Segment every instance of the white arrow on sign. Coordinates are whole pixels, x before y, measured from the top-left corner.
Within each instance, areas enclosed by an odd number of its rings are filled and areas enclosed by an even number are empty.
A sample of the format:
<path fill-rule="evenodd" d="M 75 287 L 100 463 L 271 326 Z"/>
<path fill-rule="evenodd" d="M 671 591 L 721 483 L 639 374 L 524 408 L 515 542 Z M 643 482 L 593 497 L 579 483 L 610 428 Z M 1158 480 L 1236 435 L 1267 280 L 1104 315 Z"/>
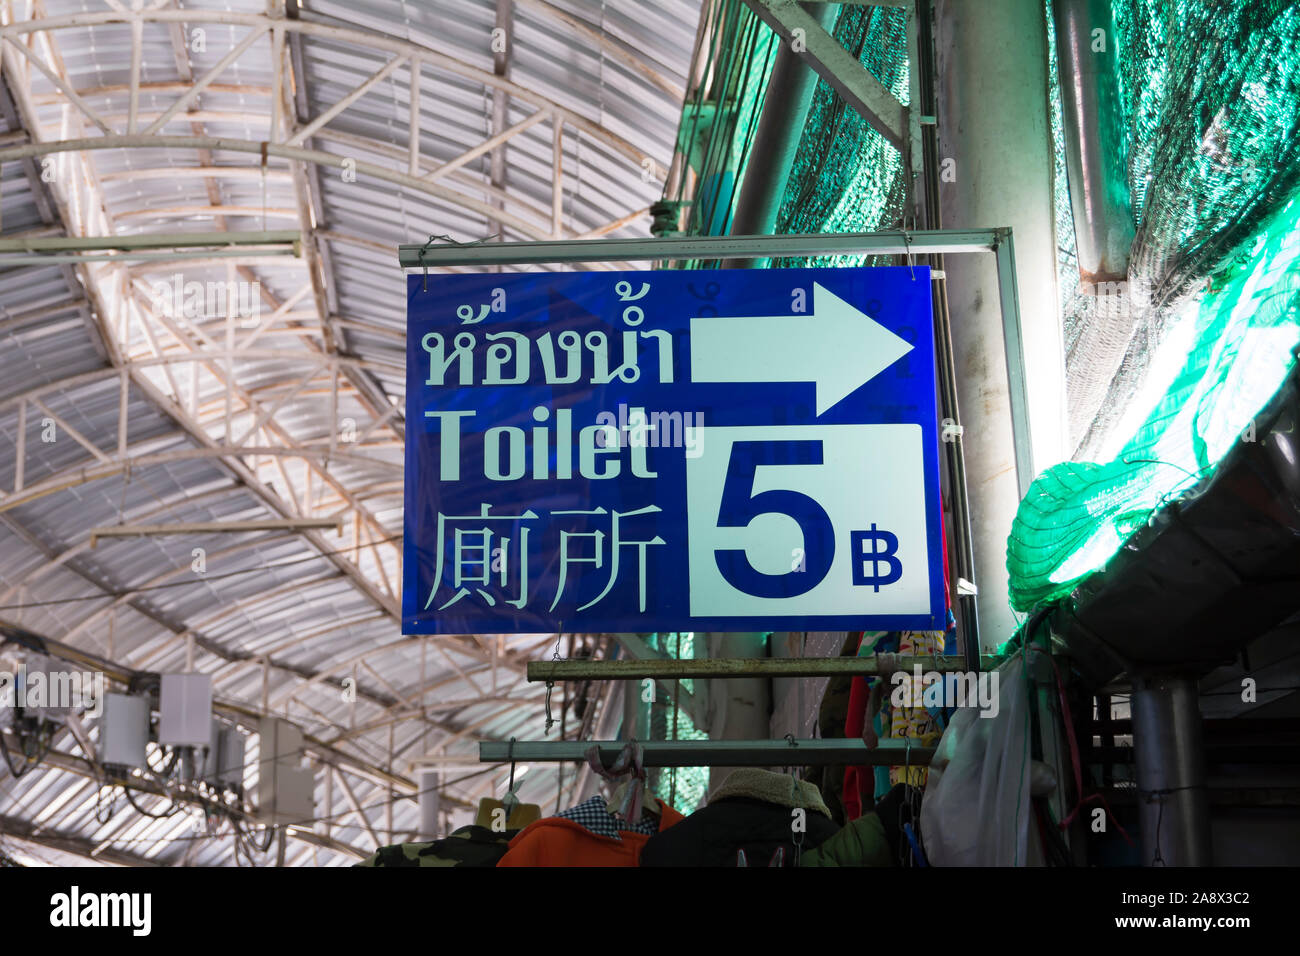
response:
<path fill-rule="evenodd" d="M 819 416 L 912 350 L 913 346 L 822 286 L 814 282 L 814 308 L 811 316 L 701 317 L 691 318 L 690 350 L 692 382 L 815 382 L 817 412 Z"/>

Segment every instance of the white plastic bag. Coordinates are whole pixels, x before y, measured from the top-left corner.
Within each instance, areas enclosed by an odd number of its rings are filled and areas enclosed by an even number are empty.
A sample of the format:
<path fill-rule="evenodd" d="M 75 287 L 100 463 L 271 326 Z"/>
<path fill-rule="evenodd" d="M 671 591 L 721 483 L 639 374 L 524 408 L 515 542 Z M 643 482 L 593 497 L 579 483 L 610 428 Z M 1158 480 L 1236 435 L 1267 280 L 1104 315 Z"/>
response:
<path fill-rule="evenodd" d="M 976 707 L 959 707 L 941 738 L 929 770 L 921 814 L 921 830 L 927 859 L 933 866 L 989 866 L 1044 865 L 1038 838 L 1030 839 L 1030 823 L 1034 819 L 1030 796 L 1031 752 L 1029 697 L 1021 656 L 1016 656 L 997 669 L 999 706 L 995 716 L 980 716 L 985 712 Z"/>

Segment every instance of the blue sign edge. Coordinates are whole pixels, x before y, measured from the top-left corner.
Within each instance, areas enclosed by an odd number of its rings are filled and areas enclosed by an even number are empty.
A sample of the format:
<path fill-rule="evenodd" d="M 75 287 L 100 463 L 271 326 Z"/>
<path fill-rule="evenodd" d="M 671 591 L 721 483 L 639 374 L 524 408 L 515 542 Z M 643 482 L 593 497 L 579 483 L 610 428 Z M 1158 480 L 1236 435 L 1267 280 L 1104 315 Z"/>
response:
<path fill-rule="evenodd" d="M 927 372 L 936 393 L 936 421 L 919 423 L 923 434 L 925 500 L 939 503 L 938 512 L 926 518 L 927 553 L 931 596 L 930 615 L 843 615 L 780 617 L 780 630 L 859 631 L 944 631 L 947 625 L 947 604 L 943 570 L 943 528 L 944 515 L 939 474 L 937 370 L 934 337 L 933 299 L 927 299 L 926 309 L 930 328 L 929 346 L 931 361 Z M 407 617 L 407 594 L 417 590 L 416 563 L 407 552 L 406 513 L 411 488 L 405 477 L 412 471 L 414 453 L 409 441 L 404 441 L 402 594 L 399 599 L 402 636 L 468 636 L 480 632 L 444 631 L 432 626 L 438 621 Z M 759 625 L 773 622 L 771 616 L 757 615 L 750 617 L 692 617 L 680 622 L 675 618 L 659 619 L 655 629 L 659 631 L 679 631 L 739 633 L 777 630 Z M 563 621 L 551 632 L 520 626 L 506 626 L 514 621 L 499 621 L 491 633 L 529 634 L 562 632 L 573 629 Z M 618 632 L 625 629 L 599 617 L 584 617 L 582 633 Z M 403 370 L 407 385 L 404 407 L 405 420 L 409 421 L 413 411 L 409 366 Z M 423 286 L 423 274 L 407 275 L 407 321 L 409 327 L 409 302 L 417 284 Z M 919 265 L 913 267 L 930 286 L 930 267 Z M 403 354 L 409 359 L 409 342 Z M 866 268 L 862 267 L 822 267 L 827 268 Z M 747 270 L 709 270 L 736 272 Z"/>

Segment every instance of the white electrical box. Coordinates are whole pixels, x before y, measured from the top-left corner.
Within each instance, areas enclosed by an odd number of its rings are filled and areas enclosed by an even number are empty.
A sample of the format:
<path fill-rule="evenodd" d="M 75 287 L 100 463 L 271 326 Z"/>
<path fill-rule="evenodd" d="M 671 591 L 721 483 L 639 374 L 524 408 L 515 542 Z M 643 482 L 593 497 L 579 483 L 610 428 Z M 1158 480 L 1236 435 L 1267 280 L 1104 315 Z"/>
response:
<path fill-rule="evenodd" d="M 260 746 L 258 788 L 258 819 L 270 823 L 305 823 L 314 817 L 315 773 L 311 768 L 302 766 L 304 759 L 302 731 L 290 722 L 272 717 L 259 720 Z"/>
<path fill-rule="evenodd" d="M 216 782 L 220 785 L 235 788 L 243 785 L 246 754 L 245 739 L 238 727 L 226 726 L 221 729 L 217 751 L 218 758 Z"/>
<path fill-rule="evenodd" d="M 211 743 L 212 719 L 212 684 L 211 675 L 192 673 L 166 674 L 161 675 L 160 702 L 159 743 L 163 745 L 205 747 Z"/>
<path fill-rule="evenodd" d="M 146 764 L 146 746 L 148 738 L 150 711 L 150 703 L 147 697 L 108 693 L 104 697 L 103 711 L 100 720 L 99 758 L 102 763 L 143 769 Z"/>
<path fill-rule="evenodd" d="M 218 775 L 218 758 L 222 725 L 219 721 L 214 718 L 211 721 L 211 726 L 209 738 L 201 755 L 202 759 L 198 764 L 197 775 L 199 779 L 210 782 L 215 782 Z"/>
<path fill-rule="evenodd" d="M 259 800 L 259 810 L 262 817 L 276 823 L 297 824 L 310 828 L 315 812 L 315 771 L 309 767 L 281 768 L 275 771 L 274 796 L 268 819 L 263 804 Z"/>

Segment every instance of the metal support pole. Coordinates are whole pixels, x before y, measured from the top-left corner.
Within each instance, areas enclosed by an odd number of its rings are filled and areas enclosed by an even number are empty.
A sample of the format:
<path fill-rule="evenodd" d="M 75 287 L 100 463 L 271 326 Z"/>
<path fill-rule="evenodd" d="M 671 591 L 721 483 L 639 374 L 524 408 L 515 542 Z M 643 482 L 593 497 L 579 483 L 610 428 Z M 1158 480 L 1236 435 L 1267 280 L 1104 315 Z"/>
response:
<path fill-rule="evenodd" d="M 767 87 L 762 112 L 749 154 L 730 230 L 733 234 L 772 235 L 818 81 L 818 74 L 794 52 L 791 43 L 782 40 Z M 840 12 L 839 3 L 809 4 L 808 13 L 827 33 L 831 32 Z M 724 261 L 723 268 L 764 268 L 769 259 Z"/>
<path fill-rule="evenodd" d="M 623 699 L 623 720 L 621 734 L 623 740 L 635 739 L 642 742 L 648 741 L 650 736 L 651 703 L 643 699 L 642 686 L 634 686 L 626 688 Z M 638 661 L 624 661 L 620 663 L 643 663 Z"/>
<path fill-rule="evenodd" d="M 469 245 L 459 244 L 400 244 L 397 257 L 401 268 L 417 270 L 423 267 L 549 264 L 660 260 L 750 258 L 779 256 L 798 257 L 839 254 L 894 255 L 995 251 L 1001 239 L 1011 233 L 1005 227 L 956 229 L 776 235 L 679 236 L 650 239 L 614 239 L 531 241 Z"/>
<path fill-rule="evenodd" d="M 981 259 L 946 260 L 945 266 L 966 470 L 970 490 L 980 638 L 985 647 L 997 646 L 1017 628 L 1007 600 L 1006 541 L 1020 500 L 1035 472 L 1064 458 L 1066 422 L 1064 355 L 1056 281 L 1053 162 L 1048 95 L 1046 19 L 1042 0 L 935 0 L 939 147 L 939 189 L 944 225 L 958 227 L 993 221 L 1012 223 L 1016 240 L 1014 252 L 1007 248 L 1000 278 Z M 1011 270 L 1027 317 L 1023 349 L 1013 345 L 1005 314 L 1000 320 L 994 303 L 1010 294 Z M 1020 352 L 1029 359 L 1020 369 L 1004 368 L 1004 353 L 1014 361 Z M 1028 418 L 1029 432 L 1014 425 L 1018 415 Z M 1014 393 L 1023 386 L 1026 402 Z"/>
<path fill-rule="evenodd" d="M 1147 865 L 1186 866 L 1208 866 L 1212 864 L 1208 800 L 1205 776 L 1202 721 L 1198 706 L 1199 690 L 1193 677 L 1134 678 L 1131 701 L 1143 863 Z"/>
<path fill-rule="evenodd" d="M 420 819 L 420 832 L 418 837 L 419 841 L 432 841 L 439 837 L 439 825 L 441 812 L 440 775 L 439 769 L 421 769 L 418 775 L 419 789 L 417 797 Z"/>
<path fill-rule="evenodd" d="M 924 672 L 955 673 L 968 670 L 965 656 L 941 656 L 881 654 L 868 657 L 804 658 L 660 659 L 643 659 L 547 661 L 527 662 L 526 677 L 529 682 L 587 680 L 637 680 L 724 679 L 750 677 L 780 678 L 824 677 L 839 675 L 886 676 L 899 671 L 907 672 L 918 666 Z M 980 670 L 992 670 L 1000 660 L 995 655 L 984 655 L 980 662 Z"/>
<path fill-rule="evenodd" d="M 1118 50 L 1110 0 L 1052 0 L 1062 104 L 1065 155 L 1080 272 L 1086 282 L 1125 280 L 1134 230 L 1124 156 L 1124 120 L 1118 83 Z"/>
<path fill-rule="evenodd" d="M 771 683 L 765 676 L 752 674 L 747 676 L 737 675 L 720 688 L 710 687 L 709 735 L 712 740 L 741 741 L 770 737 Z M 716 660 L 754 658 L 767 654 L 766 633 L 751 632 L 747 633 L 711 633 L 703 635 L 711 657 Z M 715 767 L 710 776 L 710 788 L 720 785 L 726 776 Z"/>
<path fill-rule="evenodd" d="M 931 747 L 910 746 L 907 738 L 881 740 L 875 749 L 869 749 L 862 739 L 817 739 L 796 740 L 682 740 L 648 741 L 643 744 L 644 767 L 742 767 L 763 766 L 767 767 L 863 765 L 886 766 L 909 764 L 927 766 L 936 751 Z M 626 745 L 624 741 L 516 741 L 513 745 L 513 758 L 519 762 L 537 763 L 582 760 L 590 747 L 597 745 L 602 762 L 609 766 Z M 483 763 L 501 763 L 506 761 L 511 743 L 502 741 L 484 741 L 479 743 L 479 760 Z"/>

